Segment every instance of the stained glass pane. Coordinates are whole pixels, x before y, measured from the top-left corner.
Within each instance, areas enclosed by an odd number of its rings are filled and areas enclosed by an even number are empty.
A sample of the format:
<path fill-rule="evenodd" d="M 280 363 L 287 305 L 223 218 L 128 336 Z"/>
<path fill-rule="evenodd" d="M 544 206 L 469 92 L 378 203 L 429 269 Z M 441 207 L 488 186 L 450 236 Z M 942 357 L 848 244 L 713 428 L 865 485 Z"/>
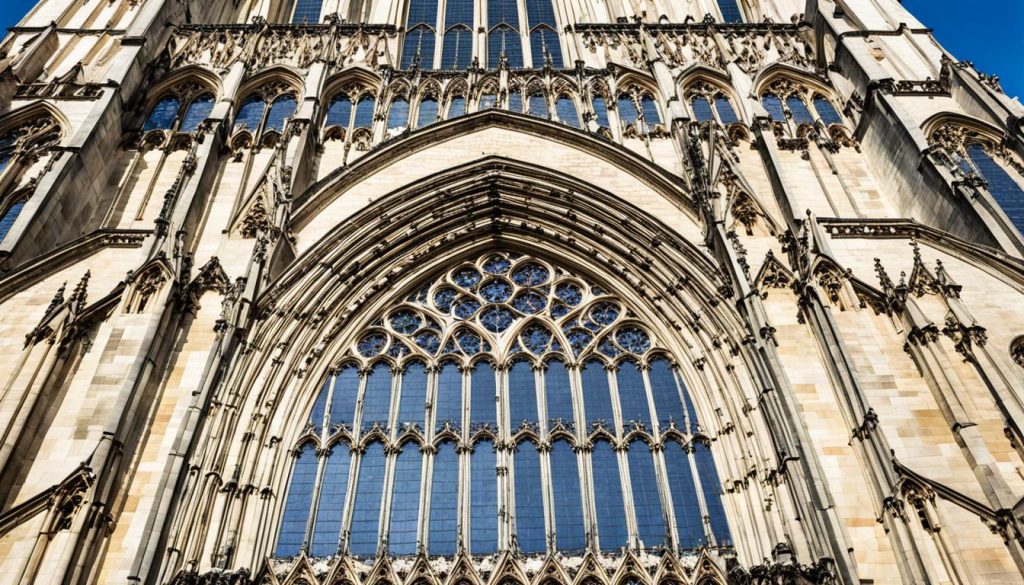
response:
<path fill-rule="evenodd" d="M 525 442 L 518 445 L 514 461 L 515 480 L 514 484 L 516 501 L 515 510 L 516 517 L 515 524 L 518 545 L 523 552 L 530 553 L 544 552 L 546 548 L 546 536 L 543 502 L 543 493 L 540 464 L 540 455 L 532 443 Z"/>
<path fill-rule="evenodd" d="M 516 0 L 488 0 L 487 4 L 488 24 L 488 28 L 492 28 L 500 24 L 505 24 L 513 28 L 518 28 L 519 24 L 518 13 L 518 9 Z"/>
<path fill-rule="evenodd" d="M 664 449 L 668 483 L 671 492 L 680 545 L 682 549 L 696 548 L 706 543 L 701 512 L 690 463 L 690 457 L 682 447 L 676 443 L 668 443 Z"/>
<path fill-rule="evenodd" d="M 596 121 L 599 126 L 603 128 L 607 128 L 610 126 L 608 118 L 607 109 L 604 98 L 603 96 L 595 95 L 592 103 Z"/>
<path fill-rule="evenodd" d="M 706 98 L 701 96 L 698 96 L 691 101 L 691 103 L 694 115 L 694 119 L 699 122 L 706 122 L 715 120 L 710 104 Z"/>
<path fill-rule="evenodd" d="M 548 110 L 546 98 L 541 94 L 534 94 L 529 96 L 527 104 L 528 108 L 528 113 L 531 115 L 543 118 L 548 118 Z"/>
<path fill-rule="evenodd" d="M 781 122 L 785 120 L 785 116 L 780 98 L 771 94 L 767 94 L 762 97 L 762 105 L 770 116 L 773 121 Z"/>
<path fill-rule="evenodd" d="M 739 23 L 743 22 L 742 14 L 741 13 L 736 0 L 718 0 L 718 4 L 722 14 L 723 22 L 728 23 Z"/>
<path fill-rule="evenodd" d="M 510 111 L 521 113 L 523 110 L 523 102 L 521 93 L 515 92 L 509 94 L 509 105 L 508 107 Z"/>
<path fill-rule="evenodd" d="M 527 15 L 529 24 L 531 29 L 539 25 L 544 24 L 556 29 L 557 25 L 551 0 L 526 0 Z"/>
<path fill-rule="evenodd" d="M 214 98 L 212 94 L 204 94 L 194 99 L 189 105 L 182 122 L 180 129 L 181 132 L 195 132 L 202 123 L 208 118 L 212 111 L 214 104 Z"/>
<path fill-rule="evenodd" d="M 350 531 L 349 550 L 354 555 L 364 557 L 374 556 L 377 550 L 379 521 L 385 473 L 385 453 L 383 444 L 375 442 L 369 445 L 363 455 L 359 470 L 359 477 L 355 497 Z"/>
<path fill-rule="evenodd" d="M 465 98 L 461 96 L 455 96 L 450 99 L 448 114 L 448 120 L 465 114 L 466 109 Z"/>
<path fill-rule="evenodd" d="M 333 126 L 348 127 L 351 119 L 352 103 L 349 97 L 344 94 L 333 97 L 327 112 L 325 123 L 327 127 Z"/>
<path fill-rule="evenodd" d="M 402 67 L 408 69 L 418 60 L 419 66 L 427 71 L 434 68 L 435 32 L 423 26 L 411 28 L 406 34 L 403 46 Z"/>
<path fill-rule="evenodd" d="M 574 103 L 571 98 L 562 96 L 556 101 L 556 111 L 559 121 L 576 128 L 580 127 L 579 117 Z"/>
<path fill-rule="evenodd" d="M 999 163 L 991 158 L 980 145 L 972 144 L 967 147 L 967 153 L 983 178 L 987 181 L 989 190 L 1012 222 L 1020 232 L 1024 233 L 1024 191 L 1021 187 Z"/>
<path fill-rule="evenodd" d="M 461 402 L 462 398 L 462 374 L 456 364 L 450 362 L 443 365 L 438 375 L 438 382 L 437 399 L 435 405 L 435 427 L 438 431 L 443 428 L 445 422 L 450 422 L 455 429 L 461 428 L 462 416 Z"/>
<path fill-rule="evenodd" d="M 373 427 L 374 423 L 378 423 L 384 428 L 388 427 L 392 380 L 389 366 L 382 362 L 374 366 L 367 376 L 363 400 L 363 409 L 361 423 L 361 427 L 364 431 Z"/>
<path fill-rule="evenodd" d="M 546 65 L 546 57 L 550 55 L 553 68 L 562 68 L 564 65 L 560 45 L 560 40 L 558 34 L 553 30 L 546 27 L 541 27 L 531 32 L 530 37 L 533 66 L 536 68 L 540 68 Z"/>
<path fill-rule="evenodd" d="M 414 424 L 420 429 L 424 429 L 424 419 L 427 384 L 427 374 L 425 365 L 421 362 L 416 361 L 408 365 L 402 376 L 398 424 L 400 429 L 408 425 Z"/>
<path fill-rule="evenodd" d="M 637 363 L 631 360 L 626 360 L 620 364 L 617 374 L 617 384 L 623 423 L 627 429 L 631 427 L 633 422 L 642 423 L 647 430 L 652 428 L 651 424 L 647 397 L 641 372 Z"/>
<path fill-rule="evenodd" d="M 553 443 L 550 455 L 551 463 L 551 473 L 557 541 L 557 546 L 560 551 L 575 551 L 584 548 L 585 544 L 581 494 L 577 457 L 572 447 L 567 441 L 560 440 Z"/>
<path fill-rule="evenodd" d="M 324 416 L 327 409 L 327 402 L 330 388 L 333 378 L 329 377 L 321 388 L 314 402 L 308 421 L 313 427 L 316 433 L 320 433 L 324 419 Z"/>
<path fill-rule="evenodd" d="M 454 443 L 446 441 L 440 444 L 434 459 L 430 504 L 429 537 L 430 555 L 454 555 L 456 550 L 458 522 L 457 515 L 458 493 L 458 482 L 452 479 L 458 477 L 458 457 Z"/>
<path fill-rule="evenodd" d="M 300 451 L 295 461 L 285 504 L 276 552 L 276 556 L 292 556 L 298 554 L 305 539 L 305 535 L 311 507 L 318 466 L 318 460 L 316 456 L 316 447 L 311 443 L 307 443 Z"/>
<path fill-rule="evenodd" d="M 331 424 L 347 424 L 351 426 L 354 420 L 359 388 L 359 375 L 358 368 L 352 364 L 342 368 L 335 379 L 334 389 L 330 411 L 330 418 Z"/>
<path fill-rule="evenodd" d="M 311 556 L 329 556 L 337 553 L 348 479 L 350 460 L 349 445 L 340 443 L 333 446 L 327 460 L 318 503 L 318 509 L 312 546 L 310 552 Z"/>
<path fill-rule="evenodd" d="M 738 122 L 739 119 L 729 99 L 724 97 L 719 97 L 715 99 L 715 106 L 722 124 L 732 124 Z"/>
<path fill-rule="evenodd" d="M 682 403 L 674 374 L 668 362 L 660 357 L 651 361 L 650 368 L 648 373 L 659 424 L 662 429 L 668 428 L 671 420 L 675 422 L 678 427 L 682 428 L 685 423 Z"/>
<path fill-rule="evenodd" d="M 475 554 L 491 553 L 497 551 L 497 484 L 496 455 L 493 444 L 489 441 L 481 441 L 475 445 L 471 458 L 471 518 L 470 551 Z"/>
<path fill-rule="evenodd" d="M 693 455 L 701 482 L 702 489 L 710 520 L 712 531 L 718 544 L 729 544 L 731 539 L 727 522 L 721 498 L 721 486 L 710 449 L 705 445 L 695 442 Z"/>
<path fill-rule="evenodd" d="M 838 124 L 842 124 L 842 119 L 830 101 L 820 96 L 816 96 L 813 100 L 814 107 L 820 119 L 827 125 Z"/>
<path fill-rule="evenodd" d="M 492 428 L 497 428 L 496 405 L 496 383 L 495 372 L 490 361 L 481 361 L 476 364 L 471 376 L 471 421 L 473 425 L 480 424 L 490 424 Z"/>
<path fill-rule="evenodd" d="M 516 361 L 508 372 L 508 389 L 511 430 L 515 432 L 524 420 L 533 423 L 537 422 L 537 407 L 534 374 L 530 364 L 524 361 Z"/>
<path fill-rule="evenodd" d="M 474 23 L 474 4 L 473 0 L 448 0 L 446 4 L 445 19 L 445 29 L 447 30 L 453 26 L 459 24 L 465 25 L 468 27 L 472 27 Z"/>
<path fill-rule="evenodd" d="M 420 103 L 417 122 L 417 128 L 423 128 L 435 122 L 437 118 L 438 106 L 437 100 L 432 97 L 423 99 Z"/>
<path fill-rule="evenodd" d="M 438 5 L 437 0 L 411 0 L 409 8 L 407 23 L 407 28 L 411 28 L 419 24 L 426 24 L 433 27 L 437 21 Z"/>
<path fill-rule="evenodd" d="M 560 421 L 570 427 L 574 428 L 574 420 L 572 396 L 569 373 L 563 362 L 557 360 L 547 361 L 547 368 L 544 375 L 547 413 L 550 427 Z"/>
<path fill-rule="evenodd" d="M 413 443 L 407 443 L 397 457 L 392 494 L 389 540 L 390 552 L 399 555 L 410 555 L 416 553 L 422 456 L 417 445 Z"/>
<path fill-rule="evenodd" d="M 296 0 L 295 8 L 292 20 L 292 24 L 318 24 L 320 17 L 322 0 Z"/>
<path fill-rule="evenodd" d="M 638 535 L 644 548 L 654 547 L 666 543 L 666 527 L 659 497 L 657 481 L 652 454 L 646 444 L 641 441 L 635 441 L 630 444 L 628 455 L 634 506 L 637 523 Z"/>
<path fill-rule="evenodd" d="M 500 57 L 504 54 L 507 59 L 509 68 L 523 68 L 523 60 L 522 41 L 519 32 L 512 28 L 503 25 L 491 31 L 488 36 L 488 66 L 493 69 L 499 67 Z"/>
<path fill-rule="evenodd" d="M 617 109 L 619 117 L 624 129 L 627 125 L 636 123 L 639 117 L 638 111 L 634 101 L 630 96 L 623 95 L 618 98 L 617 105 Z"/>
<path fill-rule="evenodd" d="M 235 129 L 245 128 L 251 132 L 256 132 L 261 124 L 266 104 L 259 96 L 251 96 L 243 105 L 236 116 Z"/>
<path fill-rule="evenodd" d="M 641 98 L 641 105 L 645 122 L 649 128 L 656 124 L 661 123 L 661 118 L 656 104 L 654 100 L 651 96 L 645 94 Z"/>
<path fill-rule="evenodd" d="M 595 482 L 594 494 L 598 533 L 602 550 L 619 549 L 628 545 L 628 531 L 625 514 L 624 501 L 620 479 L 619 465 L 617 455 L 608 441 L 600 440 L 594 443 L 592 454 L 592 465 Z"/>
<path fill-rule="evenodd" d="M 450 30 L 444 35 L 444 42 L 442 50 L 442 69 L 463 69 L 469 66 L 472 62 L 472 34 L 469 29 L 460 26 Z"/>
<path fill-rule="evenodd" d="M 279 132 L 283 131 L 286 120 L 290 118 L 294 115 L 296 108 L 296 101 L 294 96 L 288 95 L 277 97 L 273 103 L 267 117 L 266 130 L 271 130 Z"/>
<path fill-rule="evenodd" d="M 177 118 L 180 108 L 180 103 L 177 97 L 169 96 L 160 100 L 153 108 L 143 128 L 146 132 L 159 129 L 164 130 L 172 129 Z"/>
<path fill-rule="evenodd" d="M 791 96 L 786 99 L 786 103 L 789 108 L 795 122 L 799 124 L 812 124 L 814 120 L 804 101 L 796 96 Z"/>
<path fill-rule="evenodd" d="M 358 100 L 356 106 L 354 124 L 354 128 L 372 128 L 375 104 L 375 98 L 369 95 L 365 95 Z"/>
<path fill-rule="evenodd" d="M 394 130 L 397 129 L 404 129 L 408 124 L 409 105 L 407 100 L 400 98 L 392 101 L 388 116 L 388 129 Z"/>
<path fill-rule="evenodd" d="M 588 426 L 601 420 L 607 428 L 612 429 L 614 425 L 614 419 L 612 402 L 607 374 L 602 363 L 596 360 L 588 360 L 581 370 L 582 389 L 583 393 L 586 418 Z"/>

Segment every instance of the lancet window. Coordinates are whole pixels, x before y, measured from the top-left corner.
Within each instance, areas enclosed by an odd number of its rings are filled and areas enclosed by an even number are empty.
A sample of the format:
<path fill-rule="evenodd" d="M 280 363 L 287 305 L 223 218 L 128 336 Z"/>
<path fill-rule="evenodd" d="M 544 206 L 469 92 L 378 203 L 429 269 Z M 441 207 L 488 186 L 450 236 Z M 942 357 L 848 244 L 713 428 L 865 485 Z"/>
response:
<path fill-rule="evenodd" d="M 437 0 L 411 0 L 409 4 L 402 58 L 402 68 L 411 68 L 414 64 L 424 69 L 434 69 L 435 42 L 437 34 L 438 4 Z"/>
<path fill-rule="evenodd" d="M 646 133 L 652 133 L 658 131 L 661 125 L 661 116 L 656 101 L 650 92 L 634 88 L 633 91 L 621 93 L 617 101 L 617 110 L 624 135 L 628 137 Z"/>
<path fill-rule="evenodd" d="M 376 97 L 372 90 L 364 89 L 358 86 L 349 86 L 331 99 L 324 118 L 324 139 L 335 139 L 352 142 L 361 150 L 367 149 L 371 141 L 376 103 Z M 388 127 L 391 131 L 408 125 L 408 103 L 403 96 L 398 96 L 394 99 L 397 104 L 396 110 L 389 115 Z"/>
<path fill-rule="evenodd" d="M 274 83 L 264 86 L 243 100 L 235 119 L 234 129 L 236 133 L 247 132 L 256 139 L 281 135 L 288 120 L 294 116 L 297 106 L 297 99 L 294 90 L 283 84 Z"/>
<path fill-rule="evenodd" d="M 829 135 L 834 137 L 837 130 L 833 130 L 833 126 L 842 125 L 843 121 L 831 100 L 822 94 L 788 79 L 779 79 L 766 88 L 761 94 L 761 103 L 773 121 L 781 128 L 791 125 L 791 134 L 799 134 L 806 129 L 820 126 L 830 131 Z"/>
<path fill-rule="evenodd" d="M 177 87 L 157 101 L 151 110 L 143 126 L 143 131 L 148 132 L 156 130 L 176 131 L 187 133 L 196 132 L 201 124 L 208 118 L 212 111 L 214 104 L 214 95 L 198 84 L 186 83 Z"/>
<path fill-rule="evenodd" d="M 21 213 L 32 191 L 32 178 L 23 176 L 23 171 L 45 154 L 61 139 L 61 127 L 50 115 L 40 115 L 25 123 L 10 129 L 0 135 L 0 242 L 6 237 Z"/>
<path fill-rule="evenodd" d="M 532 553 L 581 551 L 589 547 L 612 551 L 627 547 L 687 549 L 730 542 L 713 458 L 688 391 L 655 329 L 639 319 L 626 302 L 598 284 L 537 258 L 499 251 L 456 264 L 387 309 L 360 334 L 312 402 L 310 420 L 294 452 L 295 460 L 284 494 L 276 555 L 289 556 L 305 550 L 321 555 L 343 550 L 365 559 L 381 553 L 415 555 L 419 544 L 431 555 L 484 554 L 511 549 Z"/>
<path fill-rule="evenodd" d="M 692 119 L 698 122 L 708 122 L 715 121 L 726 126 L 740 121 L 730 99 L 725 91 L 718 87 L 705 82 L 697 82 L 689 87 L 685 94 L 692 113 Z"/>

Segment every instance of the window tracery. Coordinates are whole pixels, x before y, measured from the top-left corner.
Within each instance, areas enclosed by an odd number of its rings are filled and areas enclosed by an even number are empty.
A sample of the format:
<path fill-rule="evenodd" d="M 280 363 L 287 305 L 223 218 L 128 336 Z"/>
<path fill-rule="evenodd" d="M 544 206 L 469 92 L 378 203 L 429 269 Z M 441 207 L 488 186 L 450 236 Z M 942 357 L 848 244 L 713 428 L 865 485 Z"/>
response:
<path fill-rule="evenodd" d="M 7 236 L 23 209 L 31 193 L 32 180 L 22 177 L 23 171 L 46 154 L 60 141 L 62 133 L 61 126 L 51 115 L 43 114 L 7 130 L 0 137 L 0 242 Z"/>
<path fill-rule="evenodd" d="M 281 82 L 272 82 L 264 85 L 244 99 L 235 118 L 233 144 L 238 145 L 250 142 L 268 146 L 274 145 L 283 133 L 288 120 L 294 116 L 297 106 L 297 92 L 288 84 Z"/>
<path fill-rule="evenodd" d="M 783 77 L 776 80 L 767 86 L 761 93 L 761 103 L 771 118 L 777 135 L 785 135 L 804 138 L 809 133 L 818 133 L 835 145 L 854 146 L 854 142 L 849 136 L 841 117 L 831 100 L 821 92 L 791 79 Z"/>
<path fill-rule="evenodd" d="M 193 82 L 185 82 L 173 88 L 154 104 L 143 126 L 143 133 L 154 131 L 174 131 L 184 133 L 196 133 L 212 112 L 214 104 L 214 95 L 203 85 Z"/>
<path fill-rule="evenodd" d="M 307 545 L 297 517 L 309 515 L 312 550 L 329 555 L 332 548 L 367 558 L 385 550 L 397 555 L 416 554 L 420 542 L 429 555 L 452 555 L 462 549 L 477 555 L 510 548 L 529 553 L 579 551 L 591 546 L 614 551 L 626 546 L 690 548 L 730 539 L 709 450 L 703 463 L 693 460 L 696 441 L 706 441 L 686 389 L 656 334 L 623 301 L 599 285 L 543 260 L 499 251 L 456 264 L 388 309 L 357 338 L 316 398 L 298 450 L 292 481 L 308 482 L 307 444 L 333 446 L 313 452 L 323 470 L 322 485 L 308 497 L 306 483 L 289 489 L 276 555 L 291 556 Z M 656 468 L 683 463 L 703 466 L 685 487 L 670 483 L 688 479 L 681 466 L 662 478 Z M 353 475 L 351 495 L 326 483 Z M 356 445 L 349 460 L 334 459 L 350 444 Z M 673 513 L 686 532 L 674 532 L 668 519 Z M 499 514 L 503 494 L 509 493 L 508 514 Z M 468 483 L 450 481 L 462 472 Z"/>
<path fill-rule="evenodd" d="M 740 121 L 726 91 L 719 87 L 703 81 L 698 81 L 688 87 L 685 93 L 687 101 L 690 105 L 694 121 L 703 122 L 716 121 L 723 125 L 733 124 Z"/>
<path fill-rule="evenodd" d="M 324 140 L 338 140 L 350 144 L 360 151 L 368 150 L 372 141 L 372 132 L 376 103 L 376 91 L 354 83 L 346 87 L 332 97 L 324 119 Z M 405 101 L 405 111 L 399 104 L 398 118 L 389 121 L 389 129 L 392 121 L 400 121 L 404 113 L 405 121 L 403 126 L 408 123 L 408 103 Z"/>

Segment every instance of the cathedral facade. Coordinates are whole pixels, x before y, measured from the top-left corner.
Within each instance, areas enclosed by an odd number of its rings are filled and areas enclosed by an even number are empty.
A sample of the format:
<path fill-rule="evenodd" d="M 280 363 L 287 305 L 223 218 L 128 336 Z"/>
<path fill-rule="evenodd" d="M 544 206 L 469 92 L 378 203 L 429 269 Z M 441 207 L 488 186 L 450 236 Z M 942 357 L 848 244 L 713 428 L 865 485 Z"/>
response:
<path fill-rule="evenodd" d="M 998 79 L 951 55 L 895 0 L 39 0 L 0 47 L 0 584 L 437 585 L 1020 584 L 1024 576 L 1024 108 L 1002 92 Z"/>

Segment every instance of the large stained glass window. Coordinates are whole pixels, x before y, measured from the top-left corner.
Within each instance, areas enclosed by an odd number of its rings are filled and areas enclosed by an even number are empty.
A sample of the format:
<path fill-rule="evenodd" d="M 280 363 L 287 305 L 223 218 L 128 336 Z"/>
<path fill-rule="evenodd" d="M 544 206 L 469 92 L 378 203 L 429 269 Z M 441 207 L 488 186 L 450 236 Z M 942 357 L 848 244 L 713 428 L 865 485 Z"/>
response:
<path fill-rule="evenodd" d="M 291 557 L 307 546 L 310 555 L 325 556 L 343 549 L 365 559 L 385 551 L 398 557 L 416 554 L 422 546 L 429 555 L 452 557 L 462 549 L 477 555 L 512 549 L 531 554 L 578 552 L 590 547 L 613 552 L 630 546 L 696 548 L 730 540 L 710 438 L 698 432 L 696 408 L 663 342 L 629 305 L 602 285 L 549 262 L 500 251 L 453 264 L 442 274 L 405 292 L 361 333 L 306 402 L 289 485 L 285 491 L 276 555 Z"/>

